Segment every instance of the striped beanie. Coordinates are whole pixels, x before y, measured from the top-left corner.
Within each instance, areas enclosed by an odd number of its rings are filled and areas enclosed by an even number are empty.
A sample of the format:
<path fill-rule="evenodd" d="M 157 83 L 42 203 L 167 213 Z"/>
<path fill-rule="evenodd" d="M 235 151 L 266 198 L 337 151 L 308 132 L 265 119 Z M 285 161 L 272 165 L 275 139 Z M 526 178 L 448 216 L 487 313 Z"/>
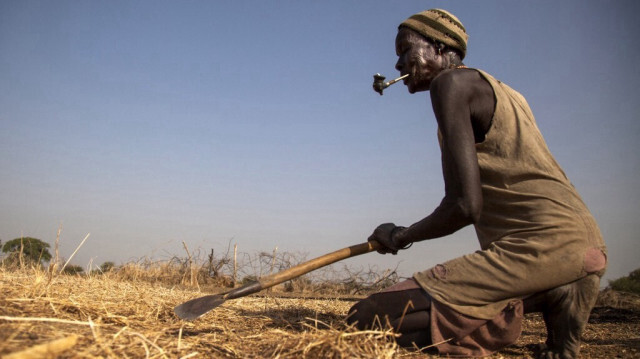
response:
<path fill-rule="evenodd" d="M 454 49 L 458 50 L 461 54 L 461 58 L 464 58 L 466 54 L 468 36 L 464 27 L 457 17 L 447 11 L 440 9 L 431 9 L 413 15 L 400 24 L 399 28 L 403 27 L 407 27 L 430 39 L 440 42 Z"/>

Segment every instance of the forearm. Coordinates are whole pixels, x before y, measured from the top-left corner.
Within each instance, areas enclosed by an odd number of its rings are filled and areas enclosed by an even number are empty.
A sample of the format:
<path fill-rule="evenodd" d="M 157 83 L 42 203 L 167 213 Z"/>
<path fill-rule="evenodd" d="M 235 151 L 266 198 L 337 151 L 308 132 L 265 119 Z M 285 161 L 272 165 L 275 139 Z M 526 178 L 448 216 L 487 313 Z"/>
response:
<path fill-rule="evenodd" d="M 472 211 L 458 201 L 447 201 L 445 198 L 441 203 L 430 215 L 397 233 L 396 238 L 399 244 L 403 247 L 413 242 L 442 237 L 453 233 L 466 226 L 476 222 L 478 216 Z"/>

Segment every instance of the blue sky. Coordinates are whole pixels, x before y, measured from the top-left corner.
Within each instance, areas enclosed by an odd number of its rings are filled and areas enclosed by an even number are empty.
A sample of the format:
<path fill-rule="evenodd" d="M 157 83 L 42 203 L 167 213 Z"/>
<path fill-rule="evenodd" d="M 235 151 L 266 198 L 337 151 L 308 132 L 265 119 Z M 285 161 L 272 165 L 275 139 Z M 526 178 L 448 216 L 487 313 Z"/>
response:
<path fill-rule="evenodd" d="M 460 18 L 470 35 L 466 65 L 483 69 L 522 93 L 528 100 L 551 150 L 595 215 L 610 249 L 608 279 L 617 278 L 640 266 L 640 220 L 639 100 L 638 39 L 640 26 L 635 16 L 640 8 L 637 1 L 451 1 L 272 1 L 0 1 L 0 239 L 6 241 L 25 234 L 53 243 L 59 223 L 63 223 L 61 254 L 68 257 L 88 232 L 92 234 L 73 261 L 78 264 L 127 261 L 144 256 L 163 258 L 183 254 L 182 240 L 192 248 L 224 250 L 231 239 L 244 252 L 279 250 L 308 253 L 309 258 L 365 240 L 377 225 L 386 221 L 407 226 L 431 213 L 444 195 L 435 123 L 427 93 L 410 95 L 401 83 L 387 89 L 382 97 L 371 90 L 372 75 L 377 72 L 396 78 L 394 41 L 397 25 L 411 14 L 433 7 L 445 8 Z M 473 230 L 469 227 L 449 237 L 423 242 L 396 256 L 365 255 L 345 262 L 357 266 L 397 267 L 404 276 L 478 248 Z"/>

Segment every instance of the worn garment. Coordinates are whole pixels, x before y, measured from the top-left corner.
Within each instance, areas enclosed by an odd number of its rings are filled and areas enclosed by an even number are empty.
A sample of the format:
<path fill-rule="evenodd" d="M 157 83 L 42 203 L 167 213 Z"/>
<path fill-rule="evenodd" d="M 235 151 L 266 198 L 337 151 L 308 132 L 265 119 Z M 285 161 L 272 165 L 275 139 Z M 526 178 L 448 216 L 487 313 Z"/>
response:
<path fill-rule="evenodd" d="M 430 348 L 452 357 L 486 356 L 516 340 L 520 336 L 523 316 L 523 308 L 522 301 L 515 301 L 496 317 L 491 320 L 478 319 L 465 316 L 434 300 L 412 279 L 408 279 L 377 293 L 373 294 L 357 303 L 350 309 L 347 322 L 361 330 L 393 328 L 400 336 L 395 339 L 399 345 L 405 347 Z M 439 343 L 436 348 L 432 347 L 432 343 Z"/>
<path fill-rule="evenodd" d="M 434 300 L 464 316 L 492 321 L 514 302 L 536 293 L 572 282 L 591 273 L 603 274 L 606 263 L 606 248 L 596 222 L 575 189 L 549 151 L 526 101 L 519 93 L 482 71 L 476 70 L 492 86 L 495 96 L 495 110 L 491 125 L 483 142 L 476 144 L 483 198 L 483 208 L 475 228 L 482 250 L 449 261 L 422 272 L 415 273 L 414 278 Z"/>
<path fill-rule="evenodd" d="M 500 349 L 515 342 L 521 334 L 524 315 L 523 310 L 523 302 L 519 300 L 513 300 L 497 315 L 490 320 L 471 317 L 460 313 L 436 300 L 432 299 L 430 318 L 430 330 L 432 341 L 439 353 L 451 357 L 480 357 L 487 356 Z"/>

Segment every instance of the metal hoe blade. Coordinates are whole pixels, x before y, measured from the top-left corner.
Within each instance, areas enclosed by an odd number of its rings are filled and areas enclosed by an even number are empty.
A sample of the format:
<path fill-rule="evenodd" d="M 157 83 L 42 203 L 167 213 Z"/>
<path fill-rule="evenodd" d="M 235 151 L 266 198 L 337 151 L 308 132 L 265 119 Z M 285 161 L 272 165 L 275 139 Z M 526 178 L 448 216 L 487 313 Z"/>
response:
<path fill-rule="evenodd" d="M 174 311 L 179 318 L 187 320 L 194 320 L 225 302 L 226 298 L 222 295 L 209 295 L 190 300 L 175 307 Z"/>

